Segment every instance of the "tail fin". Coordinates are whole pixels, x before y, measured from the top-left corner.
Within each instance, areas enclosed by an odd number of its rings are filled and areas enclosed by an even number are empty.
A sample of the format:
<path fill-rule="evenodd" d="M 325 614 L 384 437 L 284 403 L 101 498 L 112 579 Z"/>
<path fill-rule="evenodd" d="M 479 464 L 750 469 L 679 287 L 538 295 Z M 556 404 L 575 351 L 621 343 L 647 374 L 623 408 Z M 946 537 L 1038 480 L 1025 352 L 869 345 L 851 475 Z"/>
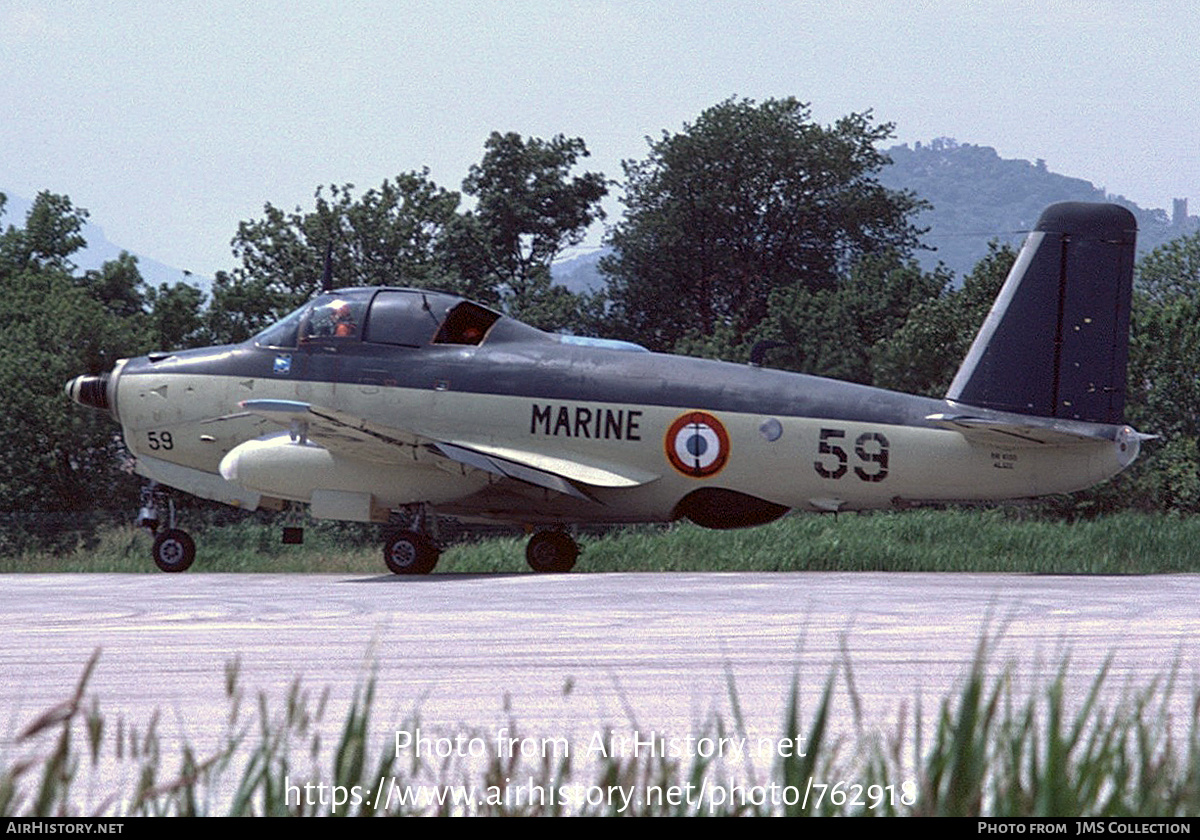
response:
<path fill-rule="evenodd" d="M 1070 202 L 1048 206 L 1027 240 L 945 398 L 975 406 L 1023 414 L 1115 424 L 1123 423 L 1136 222 L 1131 212 L 1117 205 Z"/>

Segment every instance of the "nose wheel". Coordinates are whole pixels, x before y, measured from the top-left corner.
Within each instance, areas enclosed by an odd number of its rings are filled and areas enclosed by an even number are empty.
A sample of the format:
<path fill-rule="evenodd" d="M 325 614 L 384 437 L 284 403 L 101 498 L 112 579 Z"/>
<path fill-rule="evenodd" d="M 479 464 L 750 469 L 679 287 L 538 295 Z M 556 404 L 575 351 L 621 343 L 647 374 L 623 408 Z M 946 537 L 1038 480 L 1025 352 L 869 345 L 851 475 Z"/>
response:
<path fill-rule="evenodd" d="M 192 564 L 195 558 L 195 543 L 188 533 L 182 530 L 171 528 L 159 533 L 155 538 L 152 551 L 155 564 L 164 572 L 181 572 L 187 570 Z"/>
<path fill-rule="evenodd" d="M 526 557 L 529 565 L 535 572 L 568 572 L 573 568 L 580 552 L 579 546 L 568 533 L 561 531 L 541 531 L 532 536 L 526 548 Z"/>
<path fill-rule="evenodd" d="M 145 527 L 154 537 L 152 557 L 157 567 L 163 572 L 182 572 L 188 569 L 195 560 L 196 550 L 194 541 L 188 533 L 175 527 L 175 508 L 169 495 L 155 482 L 151 482 L 143 488 L 137 521 L 138 527 Z M 166 508 L 168 527 L 160 532 L 160 508 Z"/>

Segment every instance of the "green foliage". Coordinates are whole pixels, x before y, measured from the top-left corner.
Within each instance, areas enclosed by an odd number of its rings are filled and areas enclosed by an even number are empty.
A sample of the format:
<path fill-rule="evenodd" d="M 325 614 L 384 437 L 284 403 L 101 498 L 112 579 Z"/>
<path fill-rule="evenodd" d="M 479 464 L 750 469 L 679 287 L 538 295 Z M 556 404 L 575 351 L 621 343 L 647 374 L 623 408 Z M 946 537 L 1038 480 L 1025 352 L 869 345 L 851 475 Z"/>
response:
<path fill-rule="evenodd" d="M 80 233 L 87 211 L 73 207 L 68 197 L 43 192 L 39 195 L 21 228 L 10 226 L 0 238 L 0 412 L 0 438 L 7 448 L 0 457 L 0 503 L 1 510 L 82 510 L 94 505 L 96 499 L 127 500 L 133 493 L 131 478 L 124 472 L 120 441 L 110 418 L 97 412 L 80 410 L 63 395 L 64 384 L 75 375 L 109 370 L 118 358 L 143 351 L 147 342 L 136 260 L 127 254 L 78 279 L 70 274 L 72 254 L 85 243 Z"/>
<path fill-rule="evenodd" d="M 141 313 L 146 302 L 145 297 L 142 292 L 143 281 L 137 265 L 137 257 L 123 250 L 117 260 L 105 262 L 100 269 L 86 272 L 82 279 L 82 284 L 90 296 L 102 304 L 108 312 L 121 317 L 128 317 Z"/>
<path fill-rule="evenodd" d="M 456 223 L 459 195 L 434 185 L 426 170 L 401 174 L 356 198 L 351 184 L 317 187 L 314 210 L 306 213 L 297 208 L 289 214 L 267 202 L 262 219 L 241 222 L 232 243 L 234 255 L 242 264 L 230 273 L 216 276 L 207 325 L 216 341 L 241 342 L 304 302 L 321 289 L 326 251 L 330 253 L 333 286 L 338 287 L 373 285 L 408 285 L 441 288 L 453 287 L 453 274 L 446 261 L 445 246 L 448 229 Z"/>
<path fill-rule="evenodd" d="M 203 346 L 213 343 L 205 324 L 203 313 L 204 294 L 196 287 L 181 282 L 173 285 L 162 284 L 156 289 L 148 289 L 144 296 L 145 304 L 149 309 L 149 346 L 162 350 Z"/>
<path fill-rule="evenodd" d="M 230 344 L 244 341 L 285 315 L 297 297 L 275 288 L 270 277 L 252 277 L 240 272 L 217 272 L 212 287 L 212 298 L 204 317 L 204 328 L 216 344 Z"/>
<path fill-rule="evenodd" d="M 1138 288 L 1146 297 L 1149 303 L 1162 304 L 1181 299 L 1195 300 L 1200 289 L 1200 230 L 1193 234 L 1177 238 L 1155 249 L 1138 262 Z"/>
<path fill-rule="evenodd" d="M 608 182 L 601 173 L 591 172 L 571 176 L 580 159 L 590 155 L 582 139 L 558 135 L 548 141 L 537 138 L 522 139 L 519 134 L 493 132 L 486 142 L 482 162 L 472 166 L 463 184 L 463 192 L 477 200 L 475 209 L 462 215 L 456 237 L 455 263 L 469 288 L 485 289 L 507 313 L 533 325 L 549 329 L 587 329 L 602 312 L 598 300 L 551 284 L 550 265 L 565 247 L 579 244 L 591 225 L 605 217 L 599 201 L 608 193 Z"/>
<path fill-rule="evenodd" d="M 626 217 L 609 232 L 614 254 L 600 264 L 609 281 L 612 315 L 628 335 L 656 349 L 669 349 L 688 332 L 710 335 L 724 322 L 743 334 L 767 316 L 772 291 L 797 284 L 813 292 L 834 287 L 839 274 L 861 255 L 891 249 L 903 257 L 916 246 L 918 233 L 908 217 L 923 204 L 911 194 L 886 190 L 876 177 L 887 160 L 874 145 L 892 134 L 891 124 L 874 125 L 870 113 L 850 114 L 828 128 L 812 123 L 807 105 L 790 98 L 763 102 L 729 99 L 709 109 L 675 135 L 664 132 L 645 160 L 624 162 Z"/>
<path fill-rule="evenodd" d="M 770 356 L 772 364 L 783 368 L 866 384 L 877 383 L 876 358 L 895 332 L 908 322 L 913 311 L 938 297 L 949 286 L 950 278 L 946 272 L 923 273 L 913 261 L 903 262 L 892 255 L 864 257 L 855 264 L 846 278 L 835 287 L 814 292 L 800 285 L 778 289 L 772 294 L 769 313 L 760 332 L 788 345 Z"/>
<path fill-rule="evenodd" d="M 993 241 L 987 258 L 980 261 L 957 290 L 946 285 L 940 294 L 914 306 L 904 324 L 876 345 L 874 356 L 875 384 L 893 390 L 939 397 L 945 394 L 960 364 L 965 357 L 978 330 L 994 302 L 1016 257 L 1016 250 Z"/>
<path fill-rule="evenodd" d="M 738 332 L 735 325 L 726 322 L 715 324 L 710 333 L 706 334 L 698 327 L 693 328 L 676 340 L 672 352 L 683 355 L 734 362 L 746 362 L 750 360 L 750 354 L 753 347 L 753 336 Z M 769 356 L 768 360 L 773 367 L 776 360 L 774 356 Z"/>
<path fill-rule="evenodd" d="M 987 675 L 990 639 L 984 638 L 959 696 L 944 698 L 929 751 L 917 757 L 921 781 L 911 813 L 916 816 L 1117 817 L 1185 816 L 1196 812 L 1195 787 L 1190 768 L 1198 756 L 1196 738 L 1172 739 L 1168 723 L 1172 684 L 1163 674 L 1148 686 L 1125 694 L 1114 708 L 1102 703 L 1108 675 L 1106 666 L 1085 688 L 1071 685 L 1067 660 L 1062 661 L 1055 676 L 1022 700 L 1013 696 L 1010 668 L 991 680 Z M 1193 727 L 1197 708 L 1193 702 Z"/>
<path fill-rule="evenodd" d="M 328 250 L 334 287 L 386 285 L 441 289 L 490 304 L 531 323 L 555 329 L 593 324 L 602 311 L 601 302 L 550 284 L 550 263 L 566 246 L 579 243 L 589 225 L 604 216 L 598 202 L 607 193 L 607 182 L 597 172 L 570 177 L 570 171 L 587 152 L 582 140 L 556 137 L 549 141 L 493 132 L 486 144 L 482 162 L 472 167 L 462 189 L 477 200 L 475 210 L 459 213 L 460 194 L 438 187 L 425 171 L 404 173 L 356 197 L 352 184 L 316 189 L 314 211 L 288 213 L 268 203 L 261 219 L 242 222 L 231 245 L 242 265 L 216 277 L 206 327 L 216 341 L 241 342 L 304 302 L 320 289 Z"/>
<path fill-rule="evenodd" d="M 0 275 L 31 269 L 55 269 L 68 273 L 75 269 L 70 257 L 87 244 L 81 233 L 88 216 L 87 211 L 73 206 L 67 197 L 43 191 L 37 195 L 22 228 L 11 225 L 0 235 Z M 0 203 L 0 213 L 4 204 Z"/>
<path fill-rule="evenodd" d="M 753 345 L 761 341 L 772 343 L 763 362 L 772 367 L 866 384 L 880 384 L 879 363 L 905 362 L 899 369 L 912 371 L 907 362 L 889 355 L 896 332 L 911 322 L 913 313 L 938 301 L 948 288 L 951 277 L 945 270 L 923 273 L 913 260 L 903 261 L 891 254 L 867 256 L 859 260 L 836 286 L 814 291 L 799 285 L 778 288 L 771 293 L 768 316 L 748 333 L 741 332 L 729 321 L 718 323 L 708 335 L 695 327 L 675 342 L 674 353 L 738 361 L 749 361 Z"/>
<path fill-rule="evenodd" d="M 64 383 L 78 374 L 108 370 L 118 357 L 142 348 L 144 339 L 138 322 L 113 316 L 69 276 L 56 269 L 30 270 L 0 279 L 5 292 L 0 298 L 0 435 L 8 450 L 0 460 L 0 508 L 81 509 L 94 504 L 96 499 L 120 497 L 119 487 L 128 483 L 120 468 L 121 447 L 112 419 L 95 411 L 82 411 L 64 396 Z"/>
<path fill-rule="evenodd" d="M 638 527 L 582 536 L 578 572 L 649 571 L 901 571 L 1072 574 L 1142 574 L 1198 571 L 1194 547 L 1200 540 L 1200 521 L 1168 514 L 1121 513 L 1066 522 L 1050 507 L 1035 510 L 926 510 L 841 516 L 793 515 L 763 527 L 717 532 L 686 523 L 663 527 Z M 190 574 L 210 572 L 325 572 L 379 574 L 383 569 L 379 529 L 350 523 L 320 523 L 306 529 L 303 546 L 281 545 L 279 524 L 265 517 L 231 518 L 194 528 L 198 515 L 188 513 L 200 550 Z M 52 547 L 36 550 L 28 543 L 0 538 L 0 572 L 158 572 L 150 560 L 150 537 L 129 526 L 98 530 L 96 538 L 68 547 L 60 536 Z M 514 537 L 447 544 L 435 573 L 529 573 L 524 554 L 526 539 Z M 33 518 L 5 517 L 15 530 Z"/>
<path fill-rule="evenodd" d="M 583 140 L 559 135 L 548 141 L 533 137 L 526 141 L 516 134 L 493 132 L 485 144 L 485 153 L 481 163 L 472 166 L 463 184 L 464 193 L 478 199 L 476 209 L 465 215 L 477 223 L 476 240 L 489 271 L 502 281 L 510 294 L 516 294 L 536 271 L 546 268 L 566 246 L 578 244 L 591 224 L 605 217 L 598 203 L 607 193 L 607 181 L 600 173 L 588 172 L 571 178 L 570 173 L 580 159 L 589 155 Z"/>
<path fill-rule="evenodd" d="M 1137 429 L 1160 437 L 1146 443 L 1140 460 L 1116 482 L 1112 495 L 1103 498 L 1111 506 L 1133 504 L 1145 508 L 1200 512 L 1200 295 L 1200 234 L 1190 235 L 1158 247 L 1139 262 L 1132 319 L 1126 418 Z"/>

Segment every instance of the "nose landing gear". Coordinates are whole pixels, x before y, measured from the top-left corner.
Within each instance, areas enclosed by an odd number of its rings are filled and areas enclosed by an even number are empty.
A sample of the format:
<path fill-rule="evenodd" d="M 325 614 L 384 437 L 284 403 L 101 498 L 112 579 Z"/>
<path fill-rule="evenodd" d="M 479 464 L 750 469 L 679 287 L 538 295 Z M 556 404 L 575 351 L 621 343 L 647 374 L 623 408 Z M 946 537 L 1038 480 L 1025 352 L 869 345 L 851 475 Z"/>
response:
<path fill-rule="evenodd" d="M 152 551 L 155 564 L 164 572 L 181 572 L 187 570 L 192 564 L 195 558 L 195 543 L 188 533 L 182 530 L 172 528 L 163 531 L 155 537 Z"/>
<path fill-rule="evenodd" d="M 154 481 L 142 489 L 137 525 L 146 528 L 155 537 L 152 549 L 152 557 L 159 569 L 165 572 L 181 572 L 187 570 L 194 562 L 196 550 L 194 541 L 188 533 L 175 527 L 175 511 L 173 502 L 165 491 Z M 168 527 L 160 532 L 160 508 L 165 507 L 167 511 Z"/>

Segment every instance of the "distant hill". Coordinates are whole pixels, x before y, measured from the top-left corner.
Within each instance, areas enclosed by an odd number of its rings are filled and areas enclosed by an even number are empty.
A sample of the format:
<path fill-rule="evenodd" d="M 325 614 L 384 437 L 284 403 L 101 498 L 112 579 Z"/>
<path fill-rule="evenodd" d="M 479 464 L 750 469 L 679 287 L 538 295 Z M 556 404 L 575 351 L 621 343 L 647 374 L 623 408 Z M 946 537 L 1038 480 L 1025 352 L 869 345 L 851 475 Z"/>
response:
<path fill-rule="evenodd" d="M 1122 197 L 1112 195 L 1088 181 L 1051 172 L 1044 162 L 1001 158 L 994 148 L 961 143 L 944 138 L 925 143 L 896 146 L 886 151 L 894 162 L 883 170 L 879 180 L 889 188 L 911 190 L 934 206 L 917 217 L 918 226 L 929 228 L 922 241 L 935 250 L 921 250 L 916 257 L 927 271 L 943 261 L 961 279 L 987 254 L 989 242 L 995 238 L 1018 247 L 1047 205 L 1062 201 L 1116 202 L 1132 210 L 1139 224 L 1138 251 L 1142 254 L 1172 239 L 1200 229 L 1200 218 L 1192 214 L 1177 224 L 1162 209 L 1144 209 Z M 558 262 L 553 267 L 554 279 L 574 291 L 593 291 L 604 287 L 597 263 L 609 250 L 605 248 Z"/>
<path fill-rule="evenodd" d="M 928 270 L 941 261 L 962 277 L 986 254 L 989 240 L 996 239 L 1018 245 L 1046 206 L 1061 201 L 1111 201 L 1132 210 L 1139 224 L 1139 252 L 1143 253 L 1169 240 L 1200 228 L 1200 219 L 1192 215 L 1181 224 L 1174 224 L 1163 209 L 1144 209 L 1121 196 L 1110 195 L 1088 181 L 1051 172 L 1042 159 L 1035 162 L 1001 158 L 994 148 L 961 143 L 945 138 L 923 143 L 896 146 L 886 151 L 893 163 L 882 171 L 880 181 L 891 189 L 910 189 L 934 206 L 917 218 L 919 226 L 930 228 L 923 241 L 937 250 L 918 253 L 921 264 Z"/>
<path fill-rule="evenodd" d="M 109 242 L 101 226 L 89 221 L 82 230 L 82 234 L 87 243 L 86 248 L 74 255 L 72 260 L 81 271 L 99 269 L 104 262 L 117 259 L 122 251 L 130 250 Z M 184 280 L 198 287 L 207 294 L 211 291 L 212 279 L 196 275 L 185 275 L 184 271 L 140 255 L 136 255 L 138 260 L 138 268 L 147 285 L 156 288 L 164 283 L 171 285 Z M 11 225 L 22 226 L 34 201 L 0 189 L 7 197 L 4 213 L 0 218 L 0 228 L 6 229 Z"/>
<path fill-rule="evenodd" d="M 606 247 L 602 247 L 580 253 L 574 256 L 555 262 L 550 269 L 554 282 L 564 286 L 574 293 L 595 292 L 605 287 L 604 278 L 600 275 L 598 265 L 600 260 L 612 250 Z"/>

